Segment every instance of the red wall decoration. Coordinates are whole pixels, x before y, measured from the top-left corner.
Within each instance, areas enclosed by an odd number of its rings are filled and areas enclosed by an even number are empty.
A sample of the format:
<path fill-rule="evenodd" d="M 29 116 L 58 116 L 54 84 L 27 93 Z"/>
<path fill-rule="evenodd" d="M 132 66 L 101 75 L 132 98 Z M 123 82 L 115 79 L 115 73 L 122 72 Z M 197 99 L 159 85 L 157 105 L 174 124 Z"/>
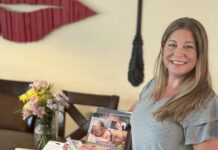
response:
<path fill-rule="evenodd" d="M 37 10 L 32 12 L 21 12 L 9 11 L 0 7 L 0 33 L 3 37 L 3 38 L 11 41 L 20 42 L 25 42 L 36 41 L 43 38 L 43 37 L 56 28 L 72 22 L 76 22 L 77 21 L 94 15 L 96 12 L 85 6 L 77 0 L 0 0 L 0 4 L 18 4 L 41 5 L 45 5 L 56 6 L 56 7 Z"/>

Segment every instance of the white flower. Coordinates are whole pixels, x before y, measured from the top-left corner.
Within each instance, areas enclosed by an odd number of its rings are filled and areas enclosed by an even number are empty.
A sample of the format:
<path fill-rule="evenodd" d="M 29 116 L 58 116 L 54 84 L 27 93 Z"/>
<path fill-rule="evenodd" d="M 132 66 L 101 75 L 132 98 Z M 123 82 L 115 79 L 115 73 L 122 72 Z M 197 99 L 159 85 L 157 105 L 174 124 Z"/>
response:
<path fill-rule="evenodd" d="M 67 101 L 70 99 L 62 92 L 64 91 L 58 91 L 58 92 L 54 94 L 55 99 L 58 101 Z"/>

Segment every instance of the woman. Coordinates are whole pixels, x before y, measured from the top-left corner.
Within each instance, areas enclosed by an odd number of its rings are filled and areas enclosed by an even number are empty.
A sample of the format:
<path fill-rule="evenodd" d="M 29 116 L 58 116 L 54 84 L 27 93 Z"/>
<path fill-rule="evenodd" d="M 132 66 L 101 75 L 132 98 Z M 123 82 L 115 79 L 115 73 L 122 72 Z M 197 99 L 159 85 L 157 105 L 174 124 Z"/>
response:
<path fill-rule="evenodd" d="M 218 150 L 218 98 L 213 90 L 211 86 L 210 77 L 208 66 L 208 43 L 206 31 L 200 22 L 191 18 L 180 18 L 171 23 L 164 32 L 161 43 L 161 48 L 156 63 L 155 72 L 155 76 L 144 88 L 140 96 L 140 99 L 136 106 L 131 118 L 133 150 L 214 150 Z"/>

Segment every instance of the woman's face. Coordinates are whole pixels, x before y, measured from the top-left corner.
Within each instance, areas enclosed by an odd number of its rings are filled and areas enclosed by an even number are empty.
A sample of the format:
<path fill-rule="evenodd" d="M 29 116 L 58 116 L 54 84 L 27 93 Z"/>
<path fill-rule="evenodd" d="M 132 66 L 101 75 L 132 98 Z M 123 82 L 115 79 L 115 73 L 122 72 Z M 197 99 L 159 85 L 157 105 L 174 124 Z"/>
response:
<path fill-rule="evenodd" d="M 163 58 L 164 64 L 166 67 L 168 71 L 169 75 L 169 77 L 179 78 L 184 76 L 195 68 L 197 60 L 197 51 L 195 42 L 192 34 L 189 30 L 183 29 L 177 29 L 179 30 L 175 30 L 170 36 L 166 42 L 164 46 L 163 53 Z"/>

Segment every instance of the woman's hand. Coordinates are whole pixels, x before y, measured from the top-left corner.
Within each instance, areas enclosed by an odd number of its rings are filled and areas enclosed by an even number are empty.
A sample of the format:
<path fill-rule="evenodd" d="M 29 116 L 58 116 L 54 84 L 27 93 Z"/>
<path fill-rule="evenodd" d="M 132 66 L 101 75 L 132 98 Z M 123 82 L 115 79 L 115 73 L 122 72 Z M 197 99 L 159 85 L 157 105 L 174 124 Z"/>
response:
<path fill-rule="evenodd" d="M 218 148 L 218 139 L 216 138 L 217 139 L 212 139 L 205 141 L 202 143 L 193 145 L 194 150 L 217 150 Z"/>
<path fill-rule="evenodd" d="M 130 107 L 128 111 L 133 112 L 135 108 L 136 104 L 137 103 L 134 104 Z"/>
<path fill-rule="evenodd" d="M 79 148 L 78 150 L 110 150 L 108 148 L 102 147 L 96 145 L 88 144 L 84 144 L 80 147 Z"/>

